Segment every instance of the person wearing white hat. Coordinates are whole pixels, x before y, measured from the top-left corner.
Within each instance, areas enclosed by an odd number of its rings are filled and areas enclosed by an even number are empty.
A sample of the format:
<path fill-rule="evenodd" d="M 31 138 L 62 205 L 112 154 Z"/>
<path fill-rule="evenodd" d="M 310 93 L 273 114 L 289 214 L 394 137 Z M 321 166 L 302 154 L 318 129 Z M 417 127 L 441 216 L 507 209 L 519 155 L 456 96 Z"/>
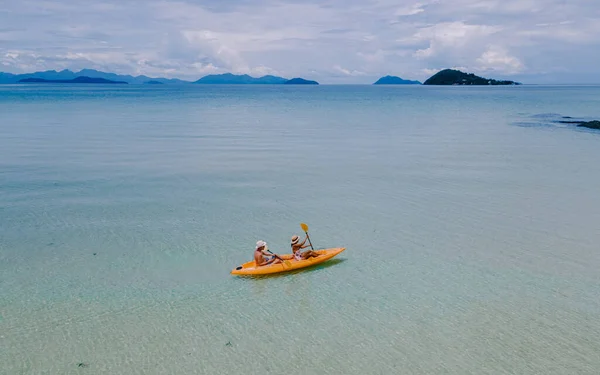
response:
<path fill-rule="evenodd" d="M 295 260 L 300 260 L 307 259 L 311 257 L 317 257 L 320 255 L 315 252 L 311 250 L 308 250 L 304 252 L 300 251 L 310 245 L 305 245 L 308 238 L 308 235 L 300 244 L 299 236 L 295 235 L 291 239 L 291 246 L 293 255 Z"/>
<path fill-rule="evenodd" d="M 264 253 L 268 250 L 267 242 L 260 240 L 257 241 L 254 253 L 254 258 L 256 266 L 265 266 L 265 265 L 281 263 L 281 259 L 275 254 L 268 254 Z"/>

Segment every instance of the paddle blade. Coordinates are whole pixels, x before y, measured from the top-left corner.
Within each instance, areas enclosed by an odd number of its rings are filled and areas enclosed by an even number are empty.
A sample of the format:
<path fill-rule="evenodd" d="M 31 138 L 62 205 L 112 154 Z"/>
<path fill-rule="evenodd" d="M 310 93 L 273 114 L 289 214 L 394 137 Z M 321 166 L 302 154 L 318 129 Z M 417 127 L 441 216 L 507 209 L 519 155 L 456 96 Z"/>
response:
<path fill-rule="evenodd" d="M 308 232 L 309 229 L 307 224 L 303 223 L 301 223 L 301 227 L 304 232 Z"/>

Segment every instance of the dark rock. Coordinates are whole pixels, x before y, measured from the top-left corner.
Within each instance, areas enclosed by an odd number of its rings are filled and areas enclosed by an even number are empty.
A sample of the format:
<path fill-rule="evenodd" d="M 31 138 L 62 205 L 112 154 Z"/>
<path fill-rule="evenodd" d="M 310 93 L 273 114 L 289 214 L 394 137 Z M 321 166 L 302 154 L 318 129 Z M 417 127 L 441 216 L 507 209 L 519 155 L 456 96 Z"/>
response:
<path fill-rule="evenodd" d="M 98 253 L 93 253 L 94 256 L 98 255 L 96 254 Z"/>
<path fill-rule="evenodd" d="M 446 69 L 437 73 L 425 81 L 423 85 L 520 85 L 520 83 L 512 81 L 500 81 L 493 79 L 489 79 L 477 76 L 471 73 L 468 74 L 458 70 Z"/>
<path fill-rule="evenodd" d="M 589 121 L 585 121 L 579 120 L 581 121 L 573 120 L 559 120 L 558 123 L 565 124 L 574 124 L 578 126 L 576 127 L 583 127 L 593 129 L 599 129 L 600 131 L 600 121 L 596 120 Z"/>
<path fill-rule="evenodd" d="M 587 128 L 600 130 L 600 121 L 596 120 L 592 120 L 594 121 L 583 122 L 578 124 L 577 126 L 580 127 L 585 127 Z"/>

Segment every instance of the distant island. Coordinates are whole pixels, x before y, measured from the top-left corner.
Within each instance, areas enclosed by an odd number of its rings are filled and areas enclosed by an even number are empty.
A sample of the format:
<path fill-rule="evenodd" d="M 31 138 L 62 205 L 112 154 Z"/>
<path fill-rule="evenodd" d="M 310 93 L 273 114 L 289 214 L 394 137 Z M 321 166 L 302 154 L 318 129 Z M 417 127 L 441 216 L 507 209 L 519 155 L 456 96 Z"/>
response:
<path fill-rule="evenodd" d="M 520 85 L 520 83 L 512 81 L 500 81 L 493 79 L 489 79 L 477 76 L 471 73 L 469 74 L 458 70 L 450 69 L 446 69 L 437 73 L 425 81 L 423 85 Z"/>
<path fill-rule="evenodd" d="M 237 75 L 230 73 L 226 73 L 222 74 L 208 75 L 194 82 L 196 84 L 314 84 L 318 84 L 318 82 L 308 80 L 301 78 L 297 78 L 289 79 L 271 75 L 267 75 L 256 78 L 246 74 L 242 75 Z"/>
<path fill-rule="evenodd" d="M 400 77 L 387 75 L 388 76 L 382 77 L 373 84 L 376 85 L 393 85 L 414 84 L 419 84 L 420 86 L 421 82 L 419 81 L 409 80 L 405 80 L 401 78 Z"/>
<path fill-rule="evenodd" d="M 282 84 L 289 80 L 285 78 L 270 75 L 266 75 L 261 77 L 255 78 L 250 76 L 246 74 L 242 75 L 235 75 L 231 73 L 223 73 L 225 74 L 206 75 L 193 83 L 200 84 Z"/>
<path fill-rule="evenodd" d="M 319 83 L 315 81 L 303 79 L 304 78 L 294 78 L 289 80 L 288 80 L 283 84 L 296 85 L 318 85 Z"/>
<path fill-rule="evenodd" d="M 94 78 L 82 76 L 73 79 L 67 80 L 53 80 L 38 78 L 28 78 L 22 79 L 17 82 L 22 83 L 66 83 L 89 84 L 127 84 L 127 82 L 121 81 L 115 81 L 109 80 L 102 78 Z"/>
<path fill-rule="evenodd" d="M 162 82 L 154 80 L 149 80 L 151 81 L 145 82 L 145 84 L 156 85 L 165 84 Z"/>

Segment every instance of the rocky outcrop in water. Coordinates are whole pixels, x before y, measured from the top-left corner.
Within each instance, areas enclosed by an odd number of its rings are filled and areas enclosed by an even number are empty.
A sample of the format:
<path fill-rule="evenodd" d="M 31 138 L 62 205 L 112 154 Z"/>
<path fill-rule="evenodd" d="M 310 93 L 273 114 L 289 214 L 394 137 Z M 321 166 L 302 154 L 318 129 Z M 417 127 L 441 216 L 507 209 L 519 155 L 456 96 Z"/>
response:
<path fill-rule="evenodd" d="M 560 123 L 567 124 L 574 124 L 579 127 L 583 127 L 587 128 L 600 130 L 600 121 L 596 120 L 588 121 L 566 120 L 562 120 L 558 122 Z"/>

